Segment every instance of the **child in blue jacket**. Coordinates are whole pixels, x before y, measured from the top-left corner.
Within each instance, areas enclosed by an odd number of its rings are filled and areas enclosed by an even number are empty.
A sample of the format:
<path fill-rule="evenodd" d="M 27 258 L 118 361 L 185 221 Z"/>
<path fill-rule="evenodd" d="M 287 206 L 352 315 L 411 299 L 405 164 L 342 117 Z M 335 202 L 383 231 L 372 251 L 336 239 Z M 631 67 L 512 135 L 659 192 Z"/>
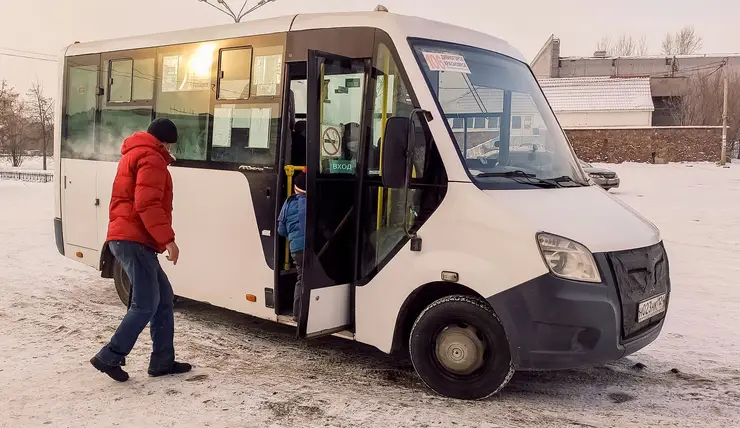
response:
<path fill-rule="evenodd" d="M 299 312 L 299 308 L 302 286 L 303 252 L 304 248 L 305 227 L 306 199 L 305 182 L 306 184 L 305 174 L 299 172 L 294 178 L 293 184 L 295 193 L 288 198 L 283 205 L 278 218 L 278 234 L 289 239 L 290 243 L 290 252 L 296 266 L 297 272 L 297 281 L 294 292 L 293 315 L 293 319 L 297 322 Z"/>

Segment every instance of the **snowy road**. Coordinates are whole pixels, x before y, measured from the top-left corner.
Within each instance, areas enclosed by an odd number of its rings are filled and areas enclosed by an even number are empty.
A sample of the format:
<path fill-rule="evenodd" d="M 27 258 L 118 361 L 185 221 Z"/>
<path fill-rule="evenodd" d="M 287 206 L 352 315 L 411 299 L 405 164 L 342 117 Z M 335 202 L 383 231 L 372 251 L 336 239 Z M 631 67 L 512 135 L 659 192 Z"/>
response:
<path fill-rule="evenodd" d="M 193 373 L 181 378 L 151 379 L 145 375 L 150 344 L 144 335 L 127 362 L 132 380 L 118 385 L 92 369 L 87 360 L 107 340 L 124 312 L 110 281 L 99 278 L 99 274 L 56 253 L 52 227 L 53 185 L 0 181 L 0 392 L 0 427 L 101 427 L 118 426 L 199 427 L 277 427 L 298 426 L 363 427 L 517 427 L 740 426 L 740 334 L 736 333 L 740 320 L 740 164 L 725 170 L 708 164 L 651 166 L 630 164 L 611 166 L 622 176 L 623 188 L 614 192 L 661 227 L 669 255 L 674 290 L 666 326 L 660 340 L 627 360 L 599 368 L 551 373 L 517 374 L 500 396 L 481 402 L 461 402 L 433 396 L 418 380 L 408 363 L 397 362 L 372 349 L 339 339 L 325 339 L 302 343 L 294 339 L 292 330 L 198 303 L 185 303 L 176 314 L 176 346 L 180 357 L 197 365 Z"/>

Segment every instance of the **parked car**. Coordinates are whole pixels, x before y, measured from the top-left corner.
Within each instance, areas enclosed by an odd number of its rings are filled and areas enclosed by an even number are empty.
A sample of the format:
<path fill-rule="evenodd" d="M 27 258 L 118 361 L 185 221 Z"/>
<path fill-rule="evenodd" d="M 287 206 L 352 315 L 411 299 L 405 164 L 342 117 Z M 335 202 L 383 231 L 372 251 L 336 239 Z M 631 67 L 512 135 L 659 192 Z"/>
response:
<path fill-rule="evenodd" d="M 618 188 L 620 184 L 620 179 L 616 172 L 607 169 L 595 167 L 579 159 L 582 168 L 589 176 L 593 182 L 608 191 L 613 188 Z"/>

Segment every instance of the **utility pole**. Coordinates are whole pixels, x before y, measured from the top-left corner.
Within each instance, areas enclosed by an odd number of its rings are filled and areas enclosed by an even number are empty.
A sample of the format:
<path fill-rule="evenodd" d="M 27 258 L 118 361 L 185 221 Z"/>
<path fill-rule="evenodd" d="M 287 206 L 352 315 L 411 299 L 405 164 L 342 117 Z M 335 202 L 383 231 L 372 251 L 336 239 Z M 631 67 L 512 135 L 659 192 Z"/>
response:
<path fill-rule="evenodd" d="M 225 0 L 215 0 L 216 3 L 223 7 L 223 9 L 215 4 L 210 2 L 213 0 L 199 0 L 197 1 L 205 3 L 214 8 L 227 15 L 233 19 L 235 23 L 239 23 L 243 17 L 265 5 L 272 2 L 277 0 L 260 0 L 256 5 L 249 9 L 245 11 L 248 0 L 245 0 L 239 12 L 240 13 L 235 13 L 227 3 Z"/>
<path fill-rule="evenodd" d="M 728 94 L 729 74 L 727 70 L 723 70 L 724 74 L 724 86 L 723 103 L 722 126 L 722 137 L 721 156 L 720 165 L 726 165 L 727 149 L 727 131 L 728 109 Z"/>

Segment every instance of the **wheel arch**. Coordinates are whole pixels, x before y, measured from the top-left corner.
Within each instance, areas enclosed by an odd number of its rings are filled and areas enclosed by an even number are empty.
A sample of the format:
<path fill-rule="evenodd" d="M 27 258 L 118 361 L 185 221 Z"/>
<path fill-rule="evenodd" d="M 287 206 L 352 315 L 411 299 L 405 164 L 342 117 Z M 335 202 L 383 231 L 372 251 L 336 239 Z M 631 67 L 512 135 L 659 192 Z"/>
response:
<path fill-rule="evenodd" d="M 488 304 L 483 296 L 463 284 L 450 282 L 436 281 L 422 285 L 414 290 L 406 299 L 399 310 L 395 324 L 391 348 L 391 354 L 408 353 L 408 345 L 409 335 L 416 319 L 428 305 L 441 298 L 453 295 L 464 295 L 477 297 Z"/>

